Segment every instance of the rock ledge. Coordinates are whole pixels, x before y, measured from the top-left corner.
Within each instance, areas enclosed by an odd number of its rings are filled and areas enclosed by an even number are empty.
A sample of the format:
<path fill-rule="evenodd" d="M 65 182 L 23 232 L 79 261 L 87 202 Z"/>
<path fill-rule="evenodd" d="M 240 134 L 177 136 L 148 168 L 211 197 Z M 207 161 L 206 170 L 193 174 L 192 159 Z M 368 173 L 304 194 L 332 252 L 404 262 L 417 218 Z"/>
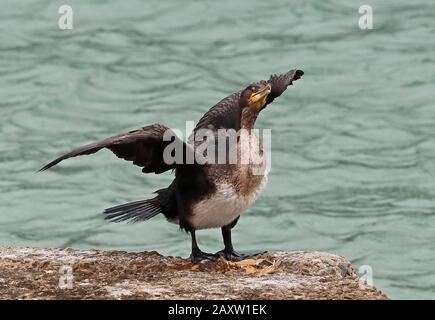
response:
<path fill-rule="evenodd" d="M 226 261 L 222 259 L 216 262 L 205 262 L 194 266 L 189 260 L 176 257 L 166 257 L 154 252 L 130 253 L 118 251 L 26 248 L 0 248 L 0 299 L 389 299 L 386 295 L 376 289 L 360 282 L 350 262 L 343 257 L 322 252 L 272 252 L 236 263 Z"/>

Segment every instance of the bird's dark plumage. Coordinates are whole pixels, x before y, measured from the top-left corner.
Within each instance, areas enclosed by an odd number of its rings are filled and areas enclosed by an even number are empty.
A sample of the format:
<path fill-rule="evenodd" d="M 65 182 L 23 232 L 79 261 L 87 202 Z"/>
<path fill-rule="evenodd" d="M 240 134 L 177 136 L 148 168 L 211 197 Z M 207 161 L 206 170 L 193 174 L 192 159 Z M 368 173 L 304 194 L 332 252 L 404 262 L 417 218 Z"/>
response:
<path fill-rule="evenodd" d="M 221 226 L 225 247 L 220 253 L 229 259 L 244 257 L 233 250 L 231 240 L 231 230 L 237 222 L 240 214 L 251 205 L 265 184 L 265 175 L 253 176 L 251 165 L 238 164 L 201 164 L 196 161 L 186 163 L 187 156 L 192 157 L 196 144 L 182 142 L 166 125 L 154 124 L 140 129 L 117 135 L 83 146 L 63 155 L 41 168 L 40 172 L 46 170 L 62 161 L 72 157 L 92 154 L 104 148 L 111 150 L 117 157 L 127 160 L 140 167 L 144 173 L 160 173 L 170 170 L 175 170 L 175 178 L 169 187 L 156 191 L 157 195 L 153 198 L 120 205 L 105 210 L 106 219 L 116 222 L 125 221 L 136 222 L 146 220 L 160 213 L 164 214 L 168 220 L 178 224 L 192 235 L 192 261 L 196 262 L 214 256 L 201 252 L 196 243 L 195 230 Z M 302 70 L 293 69 L 284 74 L 271 76 L 268 80 L 259 81 L 223 99 L 215 105 L 200 119 L 195 128 L 194 133 L 202 129 L 209 129 L 216 133 L 218 129 L 251 129 L 260 111 L 282 94 L 289 85 L 304 75 Z M 167 163 L 164 158 L 164 151 L 171 143 L 175 144 L 178 150 L 183 150 L 182 163 Z M 245 152 L 241 145 L 241 137 L 235 147 L 238 153 Z M 258 155 L 262 158 L 262 148 L 259 140 L 252 140 L 261 147 Z M 171 139 L 165 139 L 168 132 Z"/>
<path fill-rule="evenodd" d="M 238 130 L 240 129 L 240 115 L 239 100 L 243 90 L 240 90 L 223 99 L 215 105 L 207 112 L 203 116 L 198 122 L 195 128 L 195 130 L 202 128 L 207 128 L 211 126 L 216 129 L 220 128 L 224 128 L 228 129 L 232 128 Z M 256 83 L 263 85 L 267 83 L 271 84 L 271 91 L 267 98 L 265 107 L 282 94 L 286 90 L 288 86 L 293 84 L 293 82 L 301 78 L 304 73 L 302 70 L 294 69 L 285 74 L 279 75 L 274 74 L 270 76 L 269 80 L 263 80 Z"/>
<path fill-rule="evenodd" d="M 163 151 L 167 145 L 173 141 L 164 141 L 163 136 L 169 128 L 160 124 L 153 124 L 140 129 L 117 135 L 111 137 L 100 141 L 83 146 L 63 155 L 41 168 L 39 171 L 44 171 L 64 160 L 73 157 L 92 154 L 104 148 L 111 150 L 116 156 L 125 160 L 134 162 L 132 164 L 142 167 L 143 173 L 161 173 L 176 168 L 176 164 L 166 164 L 163 160 Z M 172 135 L 176 140 L 184 149 L 187 148 L 184 142 L 176 138 L 175 134 Z"/>

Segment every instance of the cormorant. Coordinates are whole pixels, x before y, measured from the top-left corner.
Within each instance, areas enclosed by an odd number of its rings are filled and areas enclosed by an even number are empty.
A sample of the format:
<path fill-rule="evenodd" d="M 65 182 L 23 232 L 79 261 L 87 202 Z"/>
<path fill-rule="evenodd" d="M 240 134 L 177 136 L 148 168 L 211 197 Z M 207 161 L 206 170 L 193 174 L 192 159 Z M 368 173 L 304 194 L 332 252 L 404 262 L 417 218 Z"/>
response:
<path fill-rule="evenodd" d="M 194 156 L 194 161 L 188 162 L 186 156 L 199 145 L 195 138 L 185 143 L 174 135 L 169 139 L 165 138 L 164 134 L 173 133 L 168 127 L 160 124 L 154 124 L 83 146 L 63 155 L 40 169 L 41 172 L 68 158 L 92 154 L 104 148 L 111 150 L 117 157 L 130 161 L 142 168 L 142 172 L 159 174 L 171 170 L 175 171 L 175 178 L 168 187 L 156 191 L 157 196 L 153 198 L 120 205 L 105 210 L 106 219 L 116 222 L 128 220 L 134 222 L 147 220 L 161 213 L 171 222 L 175 223 L 191 234 L 192 243 L 191 260 L 195 263 L 205 259 L 215 260 L 220 254 L 229 260 L 242 260 L 246 255 L 236 252 L 233 247 L 231 237 L 231 230 L 236 224 L 241 213 L 251 206 L 263 188 L 267 180 L 267 174 L 265 170 L 254 175 L 255 164 L 241 162 L 240 157 L 247 153 L 257 156 L 260 160 L 259 164 L 264 167 L 263 146 L 251 130 L 260 111 L 283 93 L 292 82 L 299 79 L 304 74 L 302 70 L 293 69 L 283 75 L 271 75 L 269 80 L 264 80 L 251 84 L 244 89 L 236 92 L 223 99 L 210 109 L 197 123 L 193 135 L 203 129 L 210 130 L 215 137 L 220 129 L 232 129 L 237 132 L 245 130 L 247 134 L 237 136 L 235 144 L 226 147 L 229 152 L 234 151 L 238 157 L 236 163 L 206 162 L 200 163 Z M 198 247 L 195 234 L 195 230 L 221 227 L 224 245 L 224 249 L 215 254 L 209 254 L 201 251 Z M 182 161 L 165 161 L 165 149 L 172 143 L 183 151 Z"/>

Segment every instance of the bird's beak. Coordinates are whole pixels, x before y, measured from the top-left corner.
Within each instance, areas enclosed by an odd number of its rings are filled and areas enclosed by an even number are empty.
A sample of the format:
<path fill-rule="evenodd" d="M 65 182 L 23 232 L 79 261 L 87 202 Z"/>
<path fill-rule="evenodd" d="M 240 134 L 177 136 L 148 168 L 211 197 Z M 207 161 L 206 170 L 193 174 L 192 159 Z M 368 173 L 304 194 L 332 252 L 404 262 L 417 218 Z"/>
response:
<path fill-rule="evenodd" d="M 268 84 L 263 87 L 263 88 L 251 95 L 250 99 L 249 99 L 251 103 L 255 103 L 262 100 L 264 98 L 271 92 L 271 88 L 270 84 Z"/>

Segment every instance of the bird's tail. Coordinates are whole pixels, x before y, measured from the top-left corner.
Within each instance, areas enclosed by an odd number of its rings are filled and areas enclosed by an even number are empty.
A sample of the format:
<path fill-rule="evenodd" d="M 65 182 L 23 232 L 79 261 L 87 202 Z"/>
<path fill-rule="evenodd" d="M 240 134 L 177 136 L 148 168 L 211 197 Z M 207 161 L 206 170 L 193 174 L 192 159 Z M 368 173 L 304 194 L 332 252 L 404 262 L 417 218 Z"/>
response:
<path fill-rule="evenodd" d="M 157 197 L 150 199 L 132 202 L 120 205 L 110 208 L 106 209 L 104 212 L 106 215 L 105 219 L 114 222 L 120 222 L 128 220 L 131 222 L 135 222 L 144 221 L 149 219 L 153 217 L 162 212 L 161 203 L 159 197 Z"/>

